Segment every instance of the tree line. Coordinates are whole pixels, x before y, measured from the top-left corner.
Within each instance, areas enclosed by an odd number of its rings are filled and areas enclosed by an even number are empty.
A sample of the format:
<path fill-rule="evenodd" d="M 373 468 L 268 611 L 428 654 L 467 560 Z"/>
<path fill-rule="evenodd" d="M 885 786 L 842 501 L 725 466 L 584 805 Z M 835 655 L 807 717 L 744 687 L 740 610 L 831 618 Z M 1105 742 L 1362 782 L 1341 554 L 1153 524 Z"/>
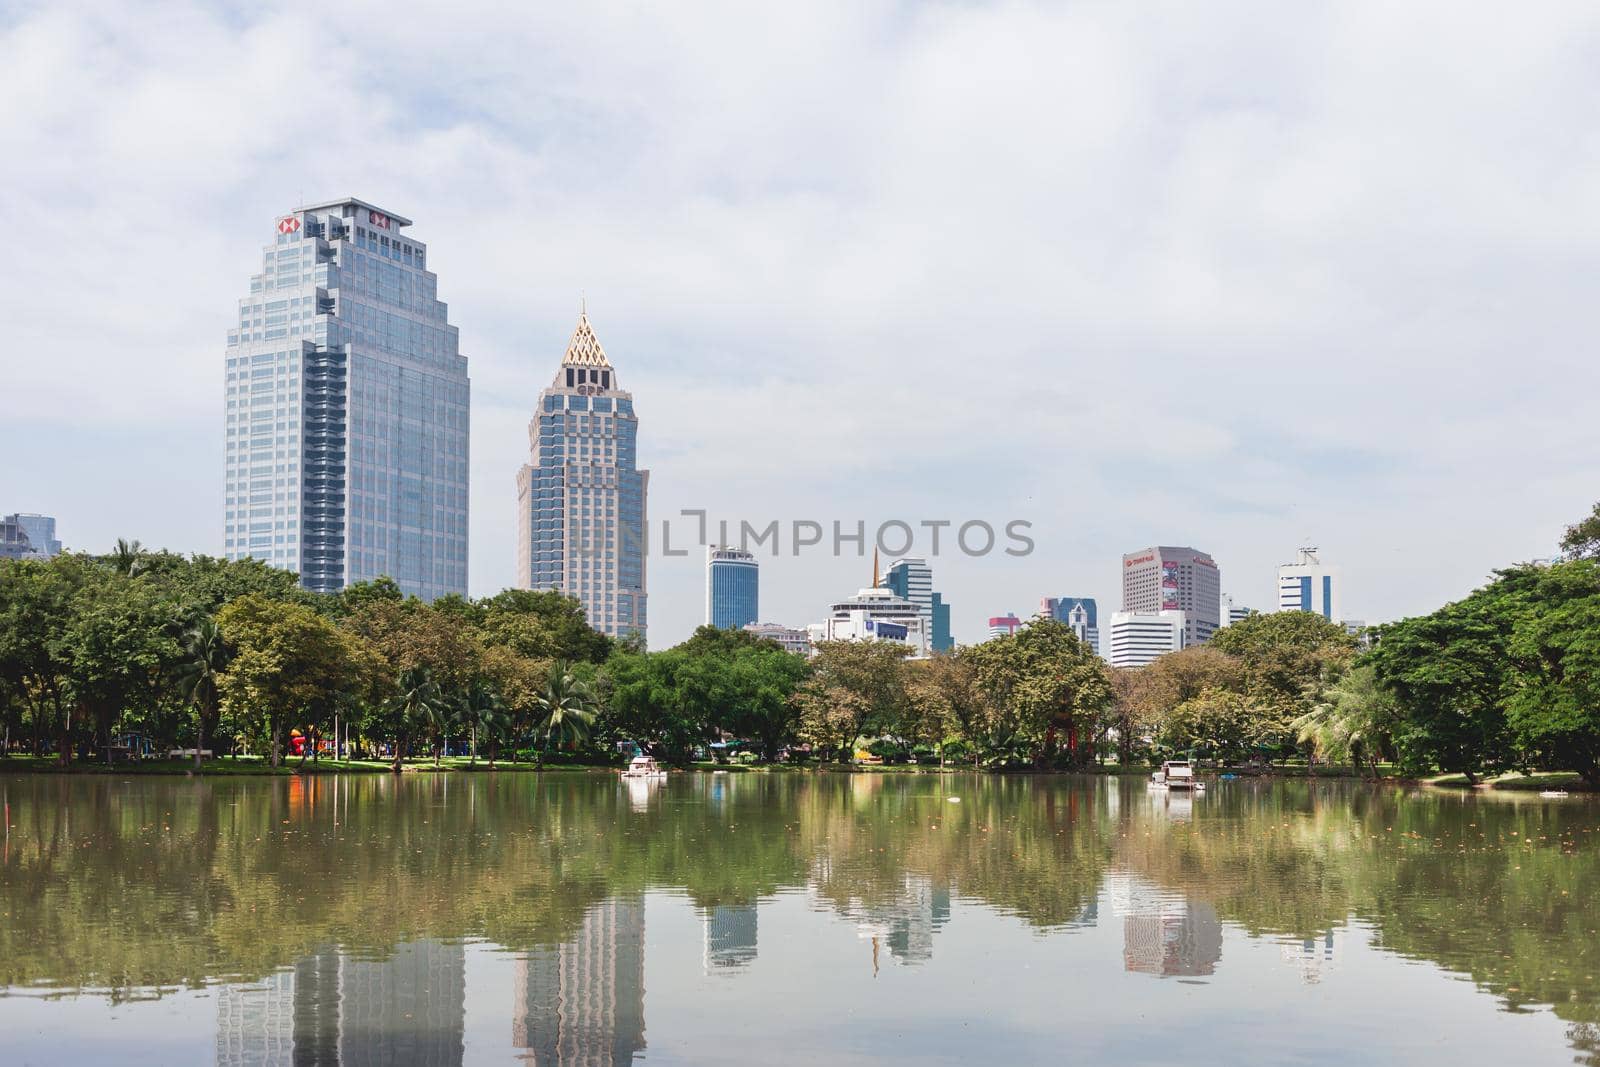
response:
<path fill-rule="evenodd" d="M 475 601 L 452 595 L 424 604 L 385 578 L 328 595 L 305 592 L 292 574 L 259 563 L 145 552 L 127 543 L 108 555 L 0 562 L 0 752 L 20 748 L 67 763 L 78 755 L 109 754 L 117 738 L 133 731 L 167 748 L 259 753 L 277 766 L 297 736 L 302 759 L 318 759 L 330 738 L 348 742 L 347 753 L 402 763 L 466 744 L 475 759 L 613 761 L 632 744 L 678 765 L 725 741 L 759 759 L 852 760 L 864 745 L 875 758 L 1001 768 L 1080 769 L 1111 759 L 1126 767 L 1180 754 L 1235 764 L 1300 756 L 1376 775 L 1385 761 L 1407 773 L 1460 772 L 1470 779 L 1510 769 L 1572 769 L 1600 788 L 1600 513 L 1568 530 L 1561 561 L 1507 567 L 1482 588 L 1428 615 L 1372 628 L 1359 637 L 1312 613 L 1254 615 L 1219 631 L 1210 641 L 1132 670 L 1113 670 L 1063 624 L 1042 618 L 1007 636 L 914 661 L 894 642 L 823 642 L 808 660 L 745 632 L 702 627 L 678 647 L 652 652 L 594 631 L 577 602 L 556 592 L 509 590 Z"/>

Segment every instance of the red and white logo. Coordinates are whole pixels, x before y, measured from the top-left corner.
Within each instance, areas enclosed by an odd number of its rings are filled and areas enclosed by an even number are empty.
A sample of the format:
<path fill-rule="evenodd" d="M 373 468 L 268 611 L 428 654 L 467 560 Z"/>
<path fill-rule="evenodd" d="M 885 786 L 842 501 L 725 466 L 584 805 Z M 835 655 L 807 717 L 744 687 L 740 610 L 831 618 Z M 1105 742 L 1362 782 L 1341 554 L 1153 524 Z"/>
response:
<path fill-rule="evenodd" d="M 301 228 L 301 223 L 297 216 L 289 216 L 278 219 L 277 229 L 280 234 L 291 234 L 296 232 Z"/>
<path fill-rule="evenodd" d="M 385 229 L 389 229 L 391 225 L 391 221 L 389 217 L 378 212 L 374 211 L 369 211 L 369 222 L 373 225 Z"/>

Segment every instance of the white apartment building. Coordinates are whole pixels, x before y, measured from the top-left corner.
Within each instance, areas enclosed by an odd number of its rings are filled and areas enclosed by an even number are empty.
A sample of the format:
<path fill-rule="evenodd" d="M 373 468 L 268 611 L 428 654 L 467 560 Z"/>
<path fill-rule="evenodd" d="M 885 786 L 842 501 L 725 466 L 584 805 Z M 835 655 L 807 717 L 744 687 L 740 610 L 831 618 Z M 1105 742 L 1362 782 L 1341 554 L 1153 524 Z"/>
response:
<path fill-rule="evenodd" d="M 1111 615 L 1109 661 L 1113 667 L 1128 668 L 1144 666 L 1159 656 L 1185 648 L 1188 621 L 1184 612 L 1175 610 L 1151 613 L 1131 612 L 1116 612 Z"/>
<path fill-rule="evenodd" d="M 1339 574 L 1336 568 L 1320 563 L 1316 547 L 1301 547 L 1296 562 L 1282 565 L 1278 568 L 1278 611 L 1306 611 L 1322 615 L 1327 620 L 1338 623 L 1342 621 Z"/>

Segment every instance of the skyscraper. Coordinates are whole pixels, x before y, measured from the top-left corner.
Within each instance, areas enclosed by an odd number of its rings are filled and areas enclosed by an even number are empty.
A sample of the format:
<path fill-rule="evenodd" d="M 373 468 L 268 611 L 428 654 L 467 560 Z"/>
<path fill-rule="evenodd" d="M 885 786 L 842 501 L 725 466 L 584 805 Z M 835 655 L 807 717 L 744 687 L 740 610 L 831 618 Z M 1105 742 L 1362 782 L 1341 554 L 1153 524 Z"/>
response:
<path fill-rule="evenodd" d="M 1123 555 L 1123 612 L 1145 614 L 1180 611 L 1184 613 L 1184 647 L 1207 641 L 1220 626 L 1221 587 L 1219 571 L 1211 555 L 1189 547 L 1156 546 Z"/>
<path fill-rule="evenodd" d="M 1081 641 L 1098 654 L 1100 650 L 1097 611 L 1097 603 L 1093 597 L 1046 597 L 1041 600 L 1039 615 L 1044 618 L 1052 618 L 1067 625 Z"/>
<path fill-rule="evenodd" d="M 1111 617 L 1109 654 L 1107 658 L 1113 667 L 1128 668 L 1144 666 L 1160 656 L 1186 647 L 1187 617 L 1183 611 L 1143 612 L 1114 612 Z"/>
<path fill-rule="evenodd" d="M 1278 568 L 1278 611 L 1304 611 L 1319 614 L 1329 621 L 1341 622 L 1340 585 L 1336 568 L 1321 563 L 1315 547 L 1301 547 L 1296 562 L 1282 565 Z"/>
<path fill-rule="evenodd" d="M 1013 612 L 1003 616 L 989 617 L 986 636 L 991 639 L 998 637 L 1015 635 L 1025 624 L 1024 620 L 1020 619 Z"/>
<path fill-rule="evenodd" d="M 759 565 L 752 553 L 731 547 L 707 546 L 706 624 L 721 629 L 738 629 L 759 620 Z"/>
<path fill-rule="evenodd" d="M 579 600 L 591 626 L 609 635 L 645 638 L 647 613 L 645 535 L 648 471 L 637 469 L 637 423 L 631 393 L 624 391 L 583 310 L 554 380 L 539 396 L 536 413 L 529 425 L 530 460 L 518 474 L 518 585 L 523 589 L 555 589 Z"/>
<path fill-rule="evenodd" d="M 930 650 L 937 652 L 950 650 L 954 643 L 950 631 L 950 605 L 944 601 L 941 594 L 933 590 L 931 569 L 923 557 L 906 557 L 893 562 L 883 576 L 882 585 L 892 590 L 896 595 L 917 605 L 923 617 L 925 630 L 929 635 Z"/>
<path fill-rule="evenodd" d="M 467 582 L 469 380 L 466 365 L 422 243 L 401 233 L 412 222 L 360 200 L 349 198 L 305 206 L 278 218 L 247 296 L 240 300 L 236 328 L 228 331 L 225 402 L 226 435 L 224 547 L 228 559 L 254 557 L 299 573 L 306 588 L 327 592 L 387 574 L 406 592 L 429 600 L 447 593 L 465 594 Z"/>
<path fill-rule="evenodd" d="M 0 558 L 49 558 L 61 553 L 62 545 L 56 538 L 56 520 L 52 517 L 31 513 L 13 513 L 0 520 Z M 15 546 L 15 551 L 7 551 L 6 546 Z"/>

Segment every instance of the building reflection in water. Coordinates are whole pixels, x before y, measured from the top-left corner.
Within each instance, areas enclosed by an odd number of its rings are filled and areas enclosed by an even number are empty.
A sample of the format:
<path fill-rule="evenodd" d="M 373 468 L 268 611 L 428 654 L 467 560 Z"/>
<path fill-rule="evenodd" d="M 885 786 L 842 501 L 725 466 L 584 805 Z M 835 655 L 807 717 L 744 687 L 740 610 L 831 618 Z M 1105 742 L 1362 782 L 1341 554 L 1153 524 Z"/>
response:
<path fill-rule="evenodd" d="M 951 897 L 949 885 L 938 885 L 926 877 L 907 875 L 894 899 L 870 903 L 858 900 L 833 905 L 833 910 L 855 923 L 858 937 L 872 943 L 874 967 L 876 971 L 881 948 L 887 950 L 891 959 L 905 965 L 919 964 L 932 959 L 934 936 L 950 919 Z M 815 884 L 810 889 L 813 910 L 828 910 L 829 905 L 823 902 Z"/>
<path fill-rule="evenodd" d="M 1212 975 L 1221 956 L 1222 928 L 1213 904 L 1161 891 L 1126 874 L 1114 871 L 1106 876 L 1106 890 L 1112 912 L 1123 919 L 1125 971 L 1163 976 L 1190 977 Z"/>
<path fill-rule="evenodd" d="M 386 959 L 349 957 L 331 945 L 299 960 L 292 968 L 275 974 L 258 984 L 219 988 L 216 1062 L 227 1067 L 273 1067 L 279 1065 L 461 1064 L 464 1052 L 465 950 L 461 944 L 430 940 L 400 943 Z"/>
<path fill-rule="evenodd" d="M 758 910 L 756 904 L 722 905 L 706 908 L 704 912 L 704 968 L 707 975 L 735 973 L 755 959 L 757 954 Z"/>
<path fill-rule="evenodd" d="M 1311 984 L 1320 983 L 1326 972 L 1334 967 L 1334 936 L 1331 929 L 1320 938 L 1307 938 L 1297 942 L 1287 940 L 1280 942 L 1280 952 L 1284 961 L 1297 968 L 1304 983 Z"/>
<path fill-rule="evenodd" d="M 642 900 L 610 900 L 589 910 L 577 935 L 565 944 L 537 949 L 517 960 L 513 997 L 512 1045 L 529 1053 L 523 1058 L 537 1064 L 585 1067 L 632 1063 L 634 1055 L 644 1049 L 644 908 Z"/>

